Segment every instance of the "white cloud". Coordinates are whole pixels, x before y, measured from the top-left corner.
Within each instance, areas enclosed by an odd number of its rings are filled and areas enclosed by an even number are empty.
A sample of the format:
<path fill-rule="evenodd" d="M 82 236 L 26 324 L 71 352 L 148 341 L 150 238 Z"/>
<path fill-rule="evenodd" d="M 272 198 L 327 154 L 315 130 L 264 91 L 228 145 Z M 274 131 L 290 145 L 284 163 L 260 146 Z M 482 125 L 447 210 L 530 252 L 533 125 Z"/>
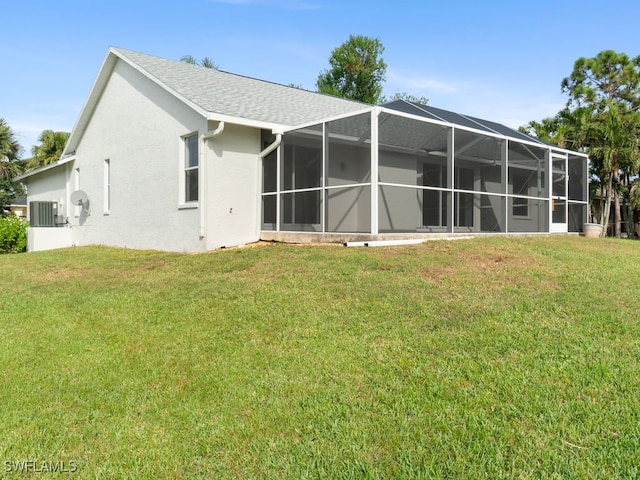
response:
<path fill-rule="evenodd" d="M 472 89 L 467 89 L 458 96 L 448 97 L 449 105 L 434 105 L 461 113 L 497 122 L 516 129 L 520 126 L 525 125 L 530 121 L 535 120 L 539 121 L 543 118 L 553 116 L 564 107 L 564 101 L 560 95 L 537 92 L 532 92 L 526 89 L 519 91 L 509 91 L 508 85 L 503 91 L 498 87 L 487 88 L 483 86 L 478 86 Z"/>
<path fill-rule="evenodd" d="M 387 72 L 387 80 L 392 87 L 397 91 L 406 91 L 414 95 L 419 95 L 423 94 L 428 95 L 434 93 L 449 94 L 457 92 L 460 88 L 458 85 L 426 75 L 418 76 L 413 76 L 405 75 L 391 70 Z"/>
<path fill-rule="evenodd" d="M 430 105 L 463 114 L 501 123 L 512 128 L 517 128 L 531 121 L 553 116 L 564 107 L 565 100 L 562 95 L 553 91 L 542 90 L 540 86 L 531 83 L 514 85 L 505 80 L 503 83 L 497 83 L 492 79 L 485 79 L 465 77 L 463 81 L 450 81 L 427 74 L 415 75 L 404 75 L 395 71 L 389 71 L 387 77 L 386 92 L 404 91 L 411 94 L 428 98 Z"/>

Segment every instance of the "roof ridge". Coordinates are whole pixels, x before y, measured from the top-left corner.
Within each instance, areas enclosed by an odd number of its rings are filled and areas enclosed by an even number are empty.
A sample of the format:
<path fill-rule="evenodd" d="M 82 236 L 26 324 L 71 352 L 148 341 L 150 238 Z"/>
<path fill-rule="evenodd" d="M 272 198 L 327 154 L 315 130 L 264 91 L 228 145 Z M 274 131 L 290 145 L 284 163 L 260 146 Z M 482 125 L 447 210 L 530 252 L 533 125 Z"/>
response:
<path fill-rule="evenodd" d="M 73 129 L 64 151 L 64 155 L 75 151 L 91 118 L 105 87 L 110 80 L 119 61 L 127 65 L 202 116 L 210 120 L 223 119 L 256 128 L 279 129 L 288 129 L 319 122 L 325 119 L 363 111 L 371 105 L 297 88 L 216 69 L 209 69 L 162 57 L 114 46 L 110 46 Z"/>
<path fill-rule="evenodd" d="M 197 68 L 202 72 L 214 72 L 236 78 L 240 78 L 265 84 L 308 93 L 333 99 L 339 101 L 352 103 L 360 105 L 364 107 L 373 105 L 364 102 L 340 97 L 320 92 L 310 90 L 306 88 L 283 84 L 272 80 L 268 80 L 217 68 L 209 68 L 156 55 L 140 52 L 119 47 L 111 46 L 110 48 L 122 54 L 135 63 L 138 64 L 128 53 L 167 62 L 169 62 L 189 68 Z"/>

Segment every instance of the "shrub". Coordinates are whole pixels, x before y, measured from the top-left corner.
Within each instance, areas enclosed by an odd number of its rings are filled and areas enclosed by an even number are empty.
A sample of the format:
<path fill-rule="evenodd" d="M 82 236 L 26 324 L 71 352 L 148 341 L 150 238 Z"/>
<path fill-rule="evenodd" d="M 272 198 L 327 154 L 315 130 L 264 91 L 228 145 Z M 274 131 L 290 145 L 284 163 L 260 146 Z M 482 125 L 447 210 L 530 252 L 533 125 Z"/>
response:
<path fill-rule="evenodd" d="M 9 253 L 20 253 L 26 251 L 26 234 L 27 224 L 14 215 L 11 215 L 5 218 L 0 217 L 0 254 Z"/>

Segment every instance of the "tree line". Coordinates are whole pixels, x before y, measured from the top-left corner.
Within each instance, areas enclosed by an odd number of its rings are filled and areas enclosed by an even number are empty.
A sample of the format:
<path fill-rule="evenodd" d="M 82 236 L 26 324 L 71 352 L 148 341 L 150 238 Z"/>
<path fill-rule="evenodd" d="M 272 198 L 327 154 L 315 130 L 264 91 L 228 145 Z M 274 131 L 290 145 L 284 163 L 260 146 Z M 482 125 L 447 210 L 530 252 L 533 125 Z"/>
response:
<path fill-rule="evenodd" d="M 590 194 L 593 220 L 607 229 L 610 224 L 610 216 L 613 212 L 613 235 L 621 238 L 623 212 L 626 208 L 626 235 L 631 238 L 636 237 L 635 225 L 640 211 L 640 56 L 633 57 L 610 50 L 605 50 L 590 58 L 582 57 L 575 61 L 571 74 L 561 81 L 561 90 L 568 95 L 566 106 L 554 116 L 539 121 L 533 121 L 521 128 L 523 132 L 534 135 L 543 140 L 565 148 L 586 152 L 590 159 Z"/>
<path fill-rule="evenodd" d="M 5 119 L 0 117 L 0 212 L 4 212 L 6 207 L 25 194 L 23 185 L 14 181 L 15 177 L 27 171 L 45 166 L 58 160 L 61 156 L 69 136 L 68 132 L 57 132 L 50 130 L 43 131 L 38 138 L 39 144 L 32 148 L 32 157 L 22 158 L 22 148 L 15 134 Z"/>

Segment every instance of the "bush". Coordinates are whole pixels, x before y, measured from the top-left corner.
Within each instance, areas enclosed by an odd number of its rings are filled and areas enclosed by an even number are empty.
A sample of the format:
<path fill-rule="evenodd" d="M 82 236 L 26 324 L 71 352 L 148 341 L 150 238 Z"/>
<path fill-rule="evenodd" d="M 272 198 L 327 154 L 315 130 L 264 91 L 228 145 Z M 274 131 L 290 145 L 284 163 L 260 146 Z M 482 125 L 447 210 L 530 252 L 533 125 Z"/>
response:
<path fill-rule="evenodd" d="M 14 215 L 4 218 L 0 216 L 0 254 L 9 253 L 20 253 L 26 251 L 26 234 L 27 224 Z"/>

